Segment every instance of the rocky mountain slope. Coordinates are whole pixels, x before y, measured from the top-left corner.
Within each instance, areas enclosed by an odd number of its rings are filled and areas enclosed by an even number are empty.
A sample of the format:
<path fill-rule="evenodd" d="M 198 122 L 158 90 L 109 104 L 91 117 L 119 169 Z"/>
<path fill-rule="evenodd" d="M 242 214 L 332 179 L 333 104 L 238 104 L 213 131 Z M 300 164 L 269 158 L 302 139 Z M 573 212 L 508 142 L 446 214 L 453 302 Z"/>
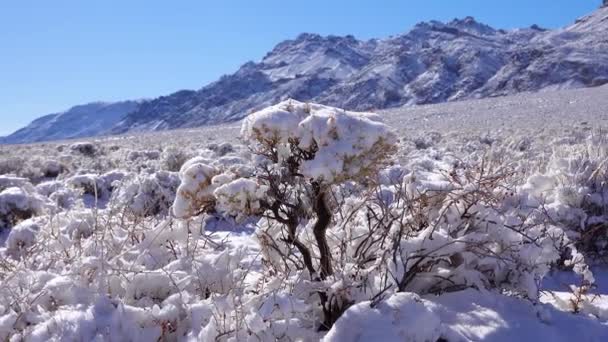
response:
<path fill-rule="evenodd" d="M 340 37 L 303 34 L 292 40 L 280 43 L 258 63 L 248 62 L 237 71 L 197 91 L 182 91 L 144 103 L 138 110 L 130 114 L 112 130 L 116 133 L 144 130 L 159 130 L 219 123 L 240 119 L 252 111 L 289 97 L 303 101 L 310 101 L 357 110 L 397 107 L 410 104 L 422 104 L 511 94 L 519 92 L 595 86 L 608 83 L 608 8 L 603 7 L 563 29 L 545 30 L 536 26 L 508 31 L 495 29 L 476 21 L 470 17 L 445 23 L 433 21 L 419 24 L 407 33 L 385 39 L 360 41 L 351 36 Z"/>
<path fill-rule="evenodd" d="M 383 109 L 416 104 L 424 104 L 507 95 L 521 92 L 598 86 L 608 82 L 608 7 L 602 7 L 590 15 L 579 19 L 572 25 L 556 30 L 546 30 L 536 26 L 506 31 L 487 26 L 469 17 L 445 23 L 434 21 L 417 24 L 409 32 L 388 38 L 362 41 L 350 36 L 322 36 L 314 34 L 302 34 L 295 39 L 281 42 L 259 62 L 247 62 L 235 74 L 227 75 L 197 91 L 184 90 L 144 102 L 110 125 L 104 125 L 105 130 L 86 131 L 85 134 L 139 132 L 191 127 L 235 121 L 258 109 L 288 98 L 325 104 L 355 110 Z M 39 140 L 58 139 L 57 135 L 42 133 L 33 134 Z M 36 127 L 24 129 L 37 131 Z"/>
<path fill-rule="evenodd" d="M 64 112 L 46 115 L 35 120 L 25 127 L 4 138 L 0 138 L 0 143 L 6 143 L 10 144 L 21 143 L 26 143 L 50 140 L 56 140 L 92 136 L 106 132 L 124 118 L 127 113 L 135 111 L 141 102 L 135 101 L 114 102 L 115 103 L 97 102 L 75 106 Z"/>

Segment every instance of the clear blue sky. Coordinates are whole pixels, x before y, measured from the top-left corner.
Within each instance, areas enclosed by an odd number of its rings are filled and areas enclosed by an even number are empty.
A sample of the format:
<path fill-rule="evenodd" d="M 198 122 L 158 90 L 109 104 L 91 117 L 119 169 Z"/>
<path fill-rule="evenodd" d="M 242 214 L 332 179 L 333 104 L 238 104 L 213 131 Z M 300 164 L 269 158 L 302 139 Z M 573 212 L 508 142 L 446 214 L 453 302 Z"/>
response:
<path fill-rule="evenodd" d="M 302 32 L 343 35 L 352 34 L 359 38 L 383 37 L 404 32 L 418 22 L 434 19 L 445 21 L 470 15 L 483 22 L 498 28 L 514 28 L 535 24 L 552 28 L 564 26 L 598 7 L 602 0 L 504 0 L 500 1 L 464 0 L 298 0 L 227 0 L 205 1 L 118 0 L 89 1 L 85 0 L 21 1 L 0 0 L 0 135 L 9 133 L 44 114 L 65 110 L 73 105 L 100 100 L 108 101 L 154 97 L 182 89 L 197 89 L 224 74 L 233 72 L 246 61 L 258 60 L 278 42 L 295 37 Z"/>

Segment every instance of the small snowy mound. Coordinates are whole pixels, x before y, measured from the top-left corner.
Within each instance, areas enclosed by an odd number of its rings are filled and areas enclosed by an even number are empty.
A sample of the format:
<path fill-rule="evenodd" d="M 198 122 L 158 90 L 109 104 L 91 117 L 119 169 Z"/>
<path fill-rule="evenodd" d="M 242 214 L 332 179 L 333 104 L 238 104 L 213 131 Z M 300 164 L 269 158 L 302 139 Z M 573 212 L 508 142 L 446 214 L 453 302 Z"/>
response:
<path fill-rule="evenodd" d="M 161 160 L 161 165 L 162 169 L 175 172 L 179 171 L 182 166 L 189 158 L 186 152 L 179 148 L 174 146 L 170 146 L 162 152 L 160 162 Z"/>
<path fill-rule="evenodd" d="M 90 157 L 94 156 L 97 151 L 97 148 L 93 143 L 89 142 L 78 142 L 73 144 L 69 147 L 72 152 L 75 153 L 81 154 L 85 156 Z"/>
<path fill-rule="evenodd" d="M 398 293 L 372 307 L 372 303 L 368 301 L 357 304 L 347 310 L 324 338 L 323 341 L 353 341 L 377 341 L 390 342 L 395 341 L 426 342 L 437 341 L 441 335 L 441 323 L 439 317 L 429 310 L 422 299 L 418 295 L 411 293 Z"/>
<path fill-rule="evenodd" d="M 7 252 L 9 255 L 18 260 L 22 254 L 27 251 L 27 249 L 34 245 L 36 240 L 36 236 L 40 229 L 39 225 L 28 220 L 21 223 L 12 228 L 9 234 L 6 242 Z"/>
<path fill-rule="evenodd" d="M 357 341 L 376 341 L 391 342 L 414 341 L 436 341 L 440 339 L 448 341 L 579 341 L 608 341 L 608 326 L 592 318 L 560 311 L 549 305 L 540 304 L 534 305 L 528 301 L 488 292 L 466 290 L 437 296 L 427 296 L 422 298 L 412 293 L 397 293 L 371 307 L 371 302 L 361 302 L 348 309 L 322 340 L 328 342 Z"/>
<path fill-rule="evenodd" d="M 114 170 L 101 175 L 93 174 L 83 174 L 70 177 L 66 182 L 69 186 L 80 191 L 87 197 L 89 202 L 94 202 L 99 199 L 101 203 L 105 203 L 110 197 L 115 189 L 128 174 L 126 171 Z"/>
<path fill-rule="evenodd" d="M 255 181 L 250 179 L 240 178 L 219 187 L 213 192 L 218 201 L 217 205 L 219 209 L 229 215 L 237 217 L 237 220 L 258 213 L 261 207 L 260 201 L 264 199 L 267 187 L 259 184 Z"/>
<path fill-rule="evenodd" d="M 18 223 L 42 212 L 43 206 L 43 201 L 35 194 L 28 191 L 29 187 L 10 187 L 0 192 L 0 231 L 4 228 L 9 228 Z"/>
<path fill-rule="evenodd" d="M 25 178 L 9 176 L 5 175 L 0 175 L 0 191 L 10 187 L 18 187 L 22 188 L 25 187 L 32 186 L 29 181 L 29 180 Z"/>
<path fill-rule="evenodd" d="M 149 175 L 141 175 L 137 177 L 133 177 L 125 182 L 125 185 L 116 191 L 114 195 L 116 201 L 129 209 L 132 214 L 139 217 L 144 217 L 158 215 L 165 216 L 169 213 L 169 209 L 175 198 L 177 189 L 179 185 L 179 178 L 176 172 L 159 171 Z"/>
<path fill-rule="evenodd" d="M 145 150 L 141 151 L 130 151 L 127 156 L 128 161 L 145 160 L 156 160 L 160 159 L 161 155 L 161 151 L 148 150 Z"/>

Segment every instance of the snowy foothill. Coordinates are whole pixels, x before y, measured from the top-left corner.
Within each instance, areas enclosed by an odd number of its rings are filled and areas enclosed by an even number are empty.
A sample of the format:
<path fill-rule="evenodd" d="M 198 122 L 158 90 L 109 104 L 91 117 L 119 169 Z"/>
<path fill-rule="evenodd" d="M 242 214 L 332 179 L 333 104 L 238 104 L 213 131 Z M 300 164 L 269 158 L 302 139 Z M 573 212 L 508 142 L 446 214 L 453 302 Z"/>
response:
<path fill-rule="evenodd" d="M 29 145 L 0 146 L 0 340 L 19 341 L 73 340 L 150 341 L 510 341 L 515 340 L 608 341 L 608 138 L 600 112 L 587 111 L 588 100 L 606 89 L 591 89 L 420 107 L 377 113 L 362 113 L 288 99 L 253 113 L 240 123 L 201 129 Z M 582 124 L 563 129 L 557 119 L 541 124 L 530 108 L 558 101 L 574 102 L 568 110 L 584 112 L 578 120 L 590 121 L 595 114 L 598 125 Z M 505 109 L 512 113 L 511 121 L 501 114 Z M 573 118 L 552 110 L 554 117 Z M 465 127 L 468 117 L 476 127 Z"/>

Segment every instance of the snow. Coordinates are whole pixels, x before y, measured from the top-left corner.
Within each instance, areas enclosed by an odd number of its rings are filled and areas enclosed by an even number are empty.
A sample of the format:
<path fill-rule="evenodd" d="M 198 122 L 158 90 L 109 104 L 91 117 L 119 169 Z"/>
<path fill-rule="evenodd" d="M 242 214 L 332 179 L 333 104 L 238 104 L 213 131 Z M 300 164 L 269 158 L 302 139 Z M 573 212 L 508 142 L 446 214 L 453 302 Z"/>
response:
<path fill-rule="evenodd" d="M 241 136 L 245 139 L 251 141 L 256 140 L 283 143 L 288 143 L 288 139 L 295 137 L 295 132 L 297 132 L 299 123 L 310 114 L 313 109 L 312 105 L 290 99 L 277 104 L 263 109 L 248 116 L 243 122 L 241 130 Z M 315 111 L 322 107 L 315 104 Z"/>
<path fill-rule="evenodd" d="M 467 341 L 471 340 L 482 341 L 512 341 L 516 333 L 518 340 L 527 341 L 541 340 L 552 341 L 570 341 L 574 340 L 601 341 L 608 338 L 608 325 L 584 316 L 574 316 L 570 313 L 560 311 L 548 305 L 540 304 L 536 307 L 528 302 L 500 295 L 479 293 L 473 290 L 447 294 L 434 298 L 429 298 L 431 311 L 440 317 L 444 329 L 444 337 L 450 341 Z"/>
<path fill-rule="evenodd" d="M 159 171 L 149 175 L 134 177 L 126 180 L 124 185 L 119 188 L 118 192 L 114 195 L 114 199 L 130 209 L 133 215 L 145 217 L 152 215 L 167 215 L 176 195 L 180 182 L 177 172 Z"/>
<path fill-rule="evenodd" d="M 313 142 L 318 145 L 319 149 L 314 159 L 306 162 L 302 166 L 302 173 L 307 177 L 331 182 L 344 175 L 350 178 L 356 178 L 359 174 L 363 174 L 374 162 L 366 158 L 370 159 L 383 153 L 382 149 L 395 143 L 396 139 L 392 132 L 386 130 L 384 125 L 377 125 L 366 119 L 354 119 L 345 115 L 339 114 L 320 113 L 320 114 L 302 122 L 300 128 L 301 147 L 310 148 Z M 356 136 L 344 138 L 346 132 L 355 132 Z"/>
<path fill-rule="evenodd" d="M 11 228 L 8 237 L 6 241 L 7 252 L 17 257 L 19 257 L 21 253 L 24 253 L 27 249 L 35 244 L 37 232 L 41 229 L 38 225 L 33 222 L 29 221 L 24 221 L 15 226 Z"/>
<path fill-rule="evenodd" d="M 204 206 L 204 203 L 210 201 L 213 193 L 214 188 L 212 184 L 212 177 L 218 173 L 214 167 L 201 163 L 199 163 L 197 159 L 193 159 L 182 166 L 180 173 L 181 184 L 177 190 L 177 195 L 173 207 L 173 213 L 178 217 L 183 217 L 192 216 L 198 210 Z"/>
<path fill-rule="evenodd" d="M 437 341 L 441 336 L 441 322 L 438 316 L 426 307 L 418 295 L 411 293 L 398 293 L 372 307 L 370 302 L 362 302 L 348 309 L 323 339 L 323 341 L 387 341 L 409 341 L 416 342 Z"/>
<path fill-rule="evenodd" d="M 412 293 L 398 293 L 379 303 L 374 308 L 370 307 L 370 302 L 363 302 L 349 308 L 328 334 L 324 337 L 323 341 L 435 341 L 440 337 L 448 341 L 511 341 L 515 338 L 522 341 L 570 341 L 574 340 L 591 341 L 601 341 L 608 338 L 608 325 L 583 316 L 574 317 L 569 313 L 560 311 L 549 305 L 540 304 L 536 306 L 524 301 L 492 293 L 483 293 L 473 290 L 467 290 L 434 297 L 420 297 Z"/>
<path fill-rule="evenodd" d="M 256 145 L 270 145 L 276 143 L 286 145 L 293 141 L 298 141 L 298 147 L 305 151 L 315 151 L 314 158 L 304 161 L 300 170 L 305 177 L 330 183 L 342 180 L 339 178 L 353 179 L 365 173 L 389 152 L 396 141 L 396 136 L 387 126 L 380 122 L 380 117 L 374 113 L 350 112 L 337 108 L 315 104 L 307 104 L 290 99 L 250 115 L 244 120 L 241 133 L 244 139 Z"/>
<path fill-rule="evenodd" d="M 218 201 L 217 206 L 219 210 L 229 215 L 237 217 L 237 220 L 241 220 L 247 217 L 260 212 L 260 201 L 266 198 L 265 194 L 267 188 L 258 184 L 253 180 L 244 178 L 240 178 L 226 183 L 220 186 L 213 192 Z"/>
<path fill-rule="evenodd" d="M 33 187 L 28 182 L 18 187 L 9 187 L 0 191 L 0 232 L 5 228 L 9 228 L 20 219 L 26 219 L 43 211 L 43 200 L 33 191 Z"/>
<path fill-rule="evenodd" d="M 201 129 L 90 140 L 96 149 L 95 159 L 69 150 L 72 143 L 0 147 L 1 157 L 35 156 L 39 163 L 30 158 L 0 175 L 0 207 L 9 218 L 0 242 L 0 338 L 18 340 L 251 340 L 272 341 L 284 339 L 308 341 L 393 340 L 451 341 L 574 340 L 602 341 L 608 339 L 608 270 L 584 248 L 571 250 L 569 254 L 556 254 L 555 243 L 579 238 L 578 229 L 606 223 L 603 183 L 606 149 L 598 131 L 606 128 L 607 87 L 592 89 L 516 96 L 385 111 L 376 116 L 292 101 L 263 110 L 244 123 L 244 133 L 256 138 L 254 126 L 267 138 L 295 137 L 303 150 L 317 143 L 320 169 L 341 153 L 366 154 L 381 136 L 400 146 L 391 156 L 395 162 L 372 175 L 373 191 L 365 192 L 361 185 L 350 181 L 331 185 L 332 224 L 328 230 L 328 241 L 335 263 L 334 276 L 316 282 L 307 271 L 295 268 L 300 254 L 287 243 L 273 253 L 287 253 L 296 261 L 278 265 L 259 238 L 285 239 L 283 227 L 267 218 L 259 220 L 257 208 L 270 196 L 260 183 L 260 158 L 239 140 L 240 124 Z M 374 223 L 394 234 L 400 225 L 373 218 L 382 212 L 405 213 L 398 221 L 414 228 L 397 244 L 403 263 L 381 258 L 389 249 L 374 248 L 381 229 L 369 235 Z M 319 331 L 321 311 L 317 291 L 326 291 L 337 302 L 351 304 L 329 332 Z M 422 270 L 400 292 L 391 278 L 392 287 L 374 299 L 385 283 L 376 275 L 389 271 L 398 278 L 414 269 L 415 260 L 425 254 Z M 302 219 L 295 232 L 303 244 L 314 247 L 313 219 Z M 46 165 L 45 160 L 60 162 L 64 169 L 55 178 L 41 178 L 36 165 Z M 489 175 L 512 174 L 504 182 L 478 176 L 481 164 Z M 477 197 L 483 200 L 467 209 L 480 219 L 462 218 L 467 201 Z M 368 243 L 372 249 L 359 248 L 370 260 L 355 259 L 357 248 Z M 508 228 L 526 222 L 526 237 Z M 91 186 L 101 189 L 101 198 L 91 202 Z M 340 175 L 357 169 L 342 165 L 335 168 Z M 407 207 L 407 203 L 425 203 L 422 210 Z M 318 249 L 312 248 L 313 262 L 318 263 Z M 17 214 L 16 208 L 29 209 L 27 215 Z M 543 221 L 544 208 L 553 222 Z M 396 242 L 390 233 L 385 246 Z M 214 209 L 199 211 L 201 203 Z M 279 150 L 282 159 L 289 151 Z"/>

